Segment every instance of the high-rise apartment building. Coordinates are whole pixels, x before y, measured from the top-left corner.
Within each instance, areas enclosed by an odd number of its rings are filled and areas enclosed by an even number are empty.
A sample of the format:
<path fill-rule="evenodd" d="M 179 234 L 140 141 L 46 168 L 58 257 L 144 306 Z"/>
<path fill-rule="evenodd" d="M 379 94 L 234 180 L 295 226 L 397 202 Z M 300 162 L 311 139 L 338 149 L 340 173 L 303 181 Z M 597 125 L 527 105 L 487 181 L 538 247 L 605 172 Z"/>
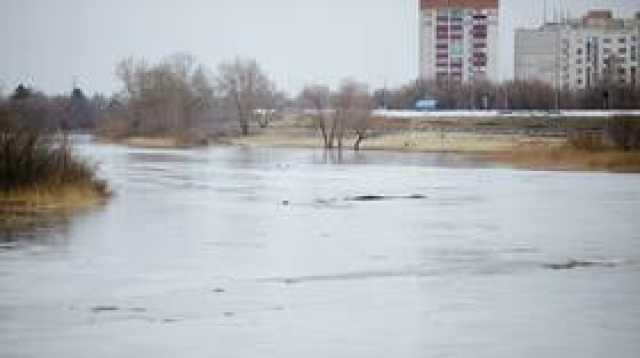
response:
<path fill-rule="evenodd" d="M 633 18 L 621 19 L 614 19 L 610 10 L 593 10 L 581 19 L 567 19 L 554 23 L 547 23 L 536 29 L 517 29 L 515 41 L 515 78 L 521 80 L 540 80 L 550 84 L 556 88 L 579 89 L 591 88 L 603 82 L 621 84 L 640 85 L 640 13 Z"/>
<path fill-rule="evenodd" d="M 443 82 L 464 82 L 485 79 L 493 81 L 499 81 L 498 53 L 499 15 L 499 0 L 420 0 L 421 17 L 420 26 L 420 76 L 424 79 L 433 79 Z"/>

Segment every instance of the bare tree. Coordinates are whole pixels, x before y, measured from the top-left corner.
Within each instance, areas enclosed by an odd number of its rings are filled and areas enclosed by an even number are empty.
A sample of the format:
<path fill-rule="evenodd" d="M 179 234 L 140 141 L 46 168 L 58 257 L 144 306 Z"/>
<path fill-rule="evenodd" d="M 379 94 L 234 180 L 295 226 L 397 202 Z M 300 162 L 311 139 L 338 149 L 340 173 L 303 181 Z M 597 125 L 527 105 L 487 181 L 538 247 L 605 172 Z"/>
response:
<path fill-rule="evenodd" d="M 354 150 L 359 150 L 362 141 L 367 138 L 369 128 L 371 121 L 371 113 L 374 107 L 374 101 L 366 84 L 361 83 L 351 80 L 345 80 L 334 97 L 334 104 L 336 113 L 338 147 L 342 148 L 343 144 L 343 140 L 348 131 L 352 131 L 355 136 Z"/>
<path fill-rule="evenodd" d="M 115 120 L 115 116 L 125 115 L 128 125 L 129 135 L 175 135 L 182 136 L 196 127 L 203 127 L 207 121 L 212 119 L 216 104 L 214 89 L 204 66 L 198 66 L 195 59 L 191 55 L 183 54 L 178 54 L 169 57 L 158 64 L 152 66 L 144 61 L 136 61 L 132 59 L 127 59 L 118 64 L 116 74 L 124 86 L 123 98 L 126 103 L 126 110 L 111 111 L 109 118 Z"/>
<path fill-rule="evenodd" d="M 218 84 L 218 88 L 230 112 L 229 114 L 237 120 L 240 126 L 243 135 L 249 135 L 250 121 L 253 119 L 257 109 L 266 106 L 270 106 L 271 99 L 274 92 L 275 87 L 259 66 L 255 60 L 236 59 L 234 62 L 224 63 L 219 66 Z"/>
<path fill-rule="evenodd" d="M 304 88 L 301 95 L 305 108 L 309 108 L 313 111 L 312 116 L 314 124 L 317 130 L 319 130 L 322 136 L 324 144 L 324 147 L 328 149 L 333 148 L 337 122 L 335 120 L 331 107 L 331 91 L 329 87 L 320 85 L 311 85 Z"/>

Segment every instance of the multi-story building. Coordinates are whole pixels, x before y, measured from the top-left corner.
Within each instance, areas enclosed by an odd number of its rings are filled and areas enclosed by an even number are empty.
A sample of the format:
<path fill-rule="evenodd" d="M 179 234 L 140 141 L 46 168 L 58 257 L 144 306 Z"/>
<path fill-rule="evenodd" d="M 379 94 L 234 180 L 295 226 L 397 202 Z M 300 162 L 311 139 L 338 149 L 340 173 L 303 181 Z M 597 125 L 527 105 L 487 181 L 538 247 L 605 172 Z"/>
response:
<path fill-rule="evenodd" d="M 420 77 L 429 80 L 433 79 L 446 82 L 465 82 L 480 79 L 499 81 L 498 55 L 499 13 L 499 0 L 420 0 L 421 17 L 420 26 Z"/>
<path fill-rule="evenodd" d="M 590 88 L 604 82 L 609 83 L 636 85 L 640 83 L 639 71 L 640 65 L 640 12 L 634 18 L 622 19 L 614 19 L 610 10 L 593 10 L 581 19 L 569 19 L 554 23 L 547 23 L 536 29 L 517 29 L 515 41 L 515 78 L 521 80 L 540 80 L 550 84 L 556 88 L 579 89 Z"/>

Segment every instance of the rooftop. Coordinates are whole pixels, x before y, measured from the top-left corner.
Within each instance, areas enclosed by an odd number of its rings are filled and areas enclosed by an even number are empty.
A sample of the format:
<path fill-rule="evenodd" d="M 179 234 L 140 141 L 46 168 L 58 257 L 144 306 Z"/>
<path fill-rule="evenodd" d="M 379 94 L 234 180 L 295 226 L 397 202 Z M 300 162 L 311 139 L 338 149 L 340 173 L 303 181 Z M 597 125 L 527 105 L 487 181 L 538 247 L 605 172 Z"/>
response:
<path fill-rule="evenodd" d="M 495 9 L 499 8 L 499 0 L 421 0 L 421 9 L 434 8 L 465 8 L 488 9 Z"/>

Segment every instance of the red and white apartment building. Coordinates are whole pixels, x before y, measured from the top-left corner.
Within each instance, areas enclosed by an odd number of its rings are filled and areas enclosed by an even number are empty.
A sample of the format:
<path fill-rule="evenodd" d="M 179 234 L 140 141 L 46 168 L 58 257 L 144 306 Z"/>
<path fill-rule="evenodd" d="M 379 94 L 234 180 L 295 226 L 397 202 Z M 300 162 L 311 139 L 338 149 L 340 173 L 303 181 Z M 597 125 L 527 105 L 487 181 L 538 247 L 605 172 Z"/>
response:
<path fill-rule="evenodd" d="M 478 80 L 499 81 L 499 61 L 499 0 L 420 0 L 421 19 L 420 24 L 420 78 L 428 80 L 435 80 L 448 83 L 456 82 L 460 83 Z"/>

